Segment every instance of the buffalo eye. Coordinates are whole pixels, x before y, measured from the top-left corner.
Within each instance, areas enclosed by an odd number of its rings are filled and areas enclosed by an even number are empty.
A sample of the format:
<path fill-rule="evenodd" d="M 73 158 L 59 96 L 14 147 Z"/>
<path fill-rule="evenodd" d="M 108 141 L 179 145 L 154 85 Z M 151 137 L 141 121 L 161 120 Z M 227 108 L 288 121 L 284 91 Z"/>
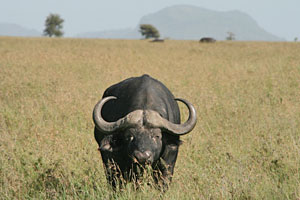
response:
<path fill-rule="evenodd" d="M 126 138 L 128 142 L 129 142 L 133 141 L 134 137 L 131 135 Z"/>
<path fill-rule="evenodd" d="M 156 135 L 152 136 L 152 139 L 159 140 L 161 138 L 160 135 Z"/>

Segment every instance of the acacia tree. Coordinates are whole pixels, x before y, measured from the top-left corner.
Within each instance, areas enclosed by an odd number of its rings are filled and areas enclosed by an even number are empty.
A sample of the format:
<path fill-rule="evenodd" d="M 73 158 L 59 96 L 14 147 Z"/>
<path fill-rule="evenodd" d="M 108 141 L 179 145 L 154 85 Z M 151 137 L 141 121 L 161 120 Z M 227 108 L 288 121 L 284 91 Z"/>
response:
<path fill-rule="evenodd" d="M 153 25 L 149 24 L 142 24 L 140 25 L 140 29 L 139 31 L 141 32 L 142 36 L 146 37 L 145 38 L 145 39 L 152 38 L 159 38 L 160 36 L 159 32 Z"/>
<path fill-rule="evenodd" d="M 51 36 L 59 37 L 63 36 L 63 30 L 62 32 L 63 24 L 64 20 L 57 14 L 50 14 L 46 19 L 45 24 L 44 35 L 46 36 L 53 37 Z"/>

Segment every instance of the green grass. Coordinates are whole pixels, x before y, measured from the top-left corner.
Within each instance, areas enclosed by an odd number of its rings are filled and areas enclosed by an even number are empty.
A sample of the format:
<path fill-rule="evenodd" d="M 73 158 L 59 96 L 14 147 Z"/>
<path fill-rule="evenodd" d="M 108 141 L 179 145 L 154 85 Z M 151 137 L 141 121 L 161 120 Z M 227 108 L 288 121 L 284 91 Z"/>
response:
<path fill-rule="evenodd" d="M 300 199 L 300 81 L 300 43 L 234 42 L 218 42 L 214 44 L 202 44 L 195 41 L 167 41 L 163 44 L 151 43 L 141 40 L 97 40 L 0 37 L 0 199 L 186 199 Z M 146 73 L 161 81 L 172 91 L 175 96 L 187 99 L 195 105 L 199 121 L 193 132 L 181 138 L 184 142 L 180 149 L 173 180 L 169 190 L 164 195 L 146 184 L 136 192 L 130 184 L 124 191 L 114 193 L 107 185 L 100 155 L 93 137 L 92 109 L 106 88 L 126 78 L 141 75 Z M 180 104 L 184 121 L 188 114 L 184 106 Z"/>

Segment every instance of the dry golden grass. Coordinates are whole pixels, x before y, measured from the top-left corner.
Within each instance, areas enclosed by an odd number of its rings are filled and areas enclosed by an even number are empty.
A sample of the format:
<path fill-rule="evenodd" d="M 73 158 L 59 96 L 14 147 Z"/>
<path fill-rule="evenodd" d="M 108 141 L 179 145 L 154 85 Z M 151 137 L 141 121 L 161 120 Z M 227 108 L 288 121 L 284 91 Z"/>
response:
<path fill-rule="evenodd" d="M 299 82 L 300 78 L 300 43 L 237 42 L 218 42 L 214 44 L 201 44 L 196 41 L 167 41 L 161 44 L 140 40 L 87 40 L 76 39 L 18 38 L 0 37 L 0 199 L 154 199 L 158 198 L 167 199 L 300 199 L 300 102 Z M 199 120 L 193 132 L 181 138 L 184 142 L 181 147 L 172 184 L 168 192 L 162 195 L 154 189 L 146 185 L 138 192 L 129 187 L 123 192 L 113 193 L 107 186 L 101 160 L 93 134 L 92 109 L 107 87 L 128 77 L 139 76 L 146 73 L 163 82 L 172 91 L 175 96 L 187 99 L 195 105 Z M 183 121 L 187 116 L 187 112 L 182 105 Z"/>

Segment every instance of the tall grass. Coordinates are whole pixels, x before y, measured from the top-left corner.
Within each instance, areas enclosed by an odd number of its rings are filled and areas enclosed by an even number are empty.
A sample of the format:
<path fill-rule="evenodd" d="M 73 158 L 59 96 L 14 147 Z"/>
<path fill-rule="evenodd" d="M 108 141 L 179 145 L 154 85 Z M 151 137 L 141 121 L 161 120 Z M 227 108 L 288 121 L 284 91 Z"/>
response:
<path fill-rule="evenodd" d="M 33 38 L 29 39 L 0 37 L 0 199 L 184 199 L 300 199 L 300 193 L 300 100 L 300 43 L 234 42 L 218 42 L 214 44 L 200 44 L 195 41 L 167 41 L 162 44 L 150 43 L 146 41 L 122 40 L 42 39 Z M 109 86 L 131 76 L 138 76 L 146 73 L 161 81 L 172 91 L 175 96 L 187 99 L 196 106 L 199 121 L 193 132 L 181 138 L 184 142 L 180 149 L 173 180 L 169 190 L 164 195 L 146 183 L 140 190 L 136 191 L 130 185 L 122 192 L 114 192 L 108 187 L 97 146 L 93 136 L 93 124 L 91 114 L 94 105 L 101 97 L 104 90 Z M 188 113 L 181 104 L 184 121 Z"/>

